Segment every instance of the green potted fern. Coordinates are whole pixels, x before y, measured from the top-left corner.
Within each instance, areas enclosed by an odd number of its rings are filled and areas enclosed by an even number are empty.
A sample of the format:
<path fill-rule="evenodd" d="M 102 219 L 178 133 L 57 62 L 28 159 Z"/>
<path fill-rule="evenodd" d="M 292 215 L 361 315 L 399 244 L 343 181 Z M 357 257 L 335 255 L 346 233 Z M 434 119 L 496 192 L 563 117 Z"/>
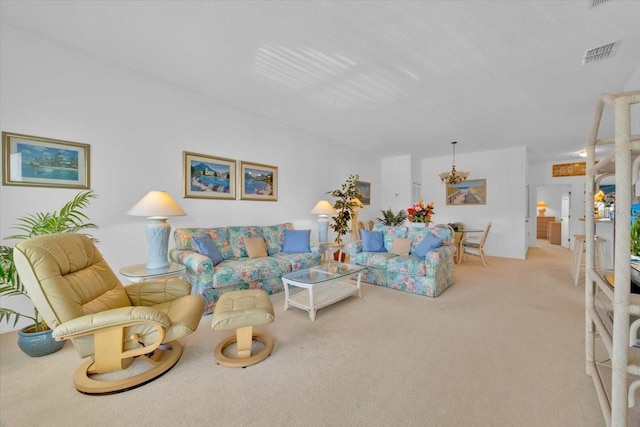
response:
<path fill-rule="evenodd" d="M 377 221 L 381 224 L 387 226 L 402 226 L 407 218 L 407 214 L 405 210 L 400 210 L 396 215 L 390 207 L 386 210 L 381 210 L 382 216 L 381 218 L 377 218 Z"/>
<path fill-rule="evenodd" d="M 58 211 L 50 212 L 40 212 L 17 218 L 17 223 L 13 228 L 19 230 L 20 234 L 10 236 L 6 239 L 22 240 L 39 235 L 68 232 L 77 232 L 85 229 L 98 228 L 95 224 L 88 222 L 88 218 L 82 211 L 89 204 L 91 199 L 97 197 L 93 191 L 89 190 L 78 194 Z M 7 308 L 0 307 L 0 321 L 12 322 L 14 327 L 21 317 L 32 320 L 33 324 L 22 329 L 18 332 L 19 336 L 18 345 L 27 354 L 34 357 L 41 356 L 57 351 L 64 345 L 65 341 L 56 342 L 51 335 L 51 331 L 43 320 L 35 306 L 33 313 L 26 313 Z M 29 298 L 16 270 L 13 258 L 13 247 L 0 245 L 0 296 L 5 297 L 20 295 Z"/>

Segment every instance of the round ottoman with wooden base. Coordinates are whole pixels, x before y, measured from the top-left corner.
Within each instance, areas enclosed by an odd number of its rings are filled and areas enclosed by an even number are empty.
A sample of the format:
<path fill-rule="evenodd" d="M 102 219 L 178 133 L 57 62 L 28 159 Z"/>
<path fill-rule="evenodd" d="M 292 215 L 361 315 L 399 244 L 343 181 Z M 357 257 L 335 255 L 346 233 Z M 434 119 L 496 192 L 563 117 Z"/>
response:
<path fill-rule="evenodd" d="M 262 290 L 242 290 L 238 291 L 230 291 L 223 294 L 215 305 L 211 326 L 213 330 L 219 331 L 236 329 L 236 334 L 225 339 L 216 346 L 214 353 L 215 358 L 218 364 L 230 367 L 245 367 L 258 363 L 270 355 L 273 348 L 273 341 L 270 337 L 263 334 L 253 332 L 253 327 L 270 323 L 274 320 L 274 313 L 271 301 L 267 293 Z M 224 354 L 225 347 L 237 342 L 237 352 L 236 357 L 229 357 Z M 252 355 L 252 343 L 254 339 L 264 344 L 264 348 Z"/>

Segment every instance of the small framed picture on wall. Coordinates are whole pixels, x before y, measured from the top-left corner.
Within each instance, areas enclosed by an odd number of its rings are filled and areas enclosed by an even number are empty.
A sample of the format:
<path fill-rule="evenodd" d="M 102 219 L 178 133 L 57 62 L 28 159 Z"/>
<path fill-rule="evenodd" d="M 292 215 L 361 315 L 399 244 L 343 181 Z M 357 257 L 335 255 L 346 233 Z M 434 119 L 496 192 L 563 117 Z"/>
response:
<path fill-rule="evenodd" d="M 189 152 L 183 152 L 183 170 L 184 198 L 191 198 L 222 199 L 230 199 L 234 200 L 236 196 L 236 160 Z"/>
<path fill-rule="evenodd" d="M 481 205 L 486 204 L 486 179 L 474 179 L 455 184 L 446 184 L 446 205 Z"/>
<path fill-rule="evenodd" d="M 277 201 L 278 181 L 278 168 L 274 166 L 240 161 L 240 199 L 245 200 Z"/>
<path fill-rule="evenodd" d="M 14 133 L 2 132 L 3 158 L 3 185 L 50 187 L 86 189 L 90 189 L 90 148 L 88 144 Z"/>

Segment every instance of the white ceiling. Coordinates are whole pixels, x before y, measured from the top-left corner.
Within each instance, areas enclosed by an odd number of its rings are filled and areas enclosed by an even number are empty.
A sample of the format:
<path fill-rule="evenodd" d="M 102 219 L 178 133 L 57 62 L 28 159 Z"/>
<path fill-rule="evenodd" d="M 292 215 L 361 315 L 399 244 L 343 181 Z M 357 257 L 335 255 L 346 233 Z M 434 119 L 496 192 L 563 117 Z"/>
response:
<path fill-rule="evenodd" d="M 0 22 L 49 38 L 71 48 L 336 141 L 386 156 L 409 154 L 424 157 L 451 155 L 451 140 L 457 140 L 457 154 L 527 145 L 534 161 L 573 157 L 583 146 L 589 130 L 597 97 L 603 92 L 620 92 L 640 65 L 640 1 L 613 0 L 592 8 L 590 0 L 558 1 L 419 1 L 251 1 L 1 1 Z M 585 50 L 621 39 L 617 53 L 604 61 L 580 65 Z"/>

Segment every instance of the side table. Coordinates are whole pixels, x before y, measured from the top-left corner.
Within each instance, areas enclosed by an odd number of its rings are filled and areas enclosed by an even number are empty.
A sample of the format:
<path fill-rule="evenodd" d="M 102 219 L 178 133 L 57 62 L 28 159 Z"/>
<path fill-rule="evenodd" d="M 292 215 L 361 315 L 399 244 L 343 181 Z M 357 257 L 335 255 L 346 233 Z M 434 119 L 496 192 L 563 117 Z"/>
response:
<path fill-rule="evenodd" d="M 153 269 L 151 270 L 146 268 L 146 264 L 138 264 L 124 267 L 119 270 L 120 274 L 126 277 L 133 282 L 138 282 L 153 279 L 174 277 L 179 278 L 183 276 L 187 268 L 183 264 L 175 263 L 170 263 L 169 267 L 161 269 Z"/>
<path fill-rule="evenodd" d="M 344 244 L 332 243 L 320 243 L 323 253 L 322 262 L 328 262 L 333 261 L 333 253 L 339 250 L 339 258 L 341 258 L 342 252 L 343 247 L 344 249 Z"/>

